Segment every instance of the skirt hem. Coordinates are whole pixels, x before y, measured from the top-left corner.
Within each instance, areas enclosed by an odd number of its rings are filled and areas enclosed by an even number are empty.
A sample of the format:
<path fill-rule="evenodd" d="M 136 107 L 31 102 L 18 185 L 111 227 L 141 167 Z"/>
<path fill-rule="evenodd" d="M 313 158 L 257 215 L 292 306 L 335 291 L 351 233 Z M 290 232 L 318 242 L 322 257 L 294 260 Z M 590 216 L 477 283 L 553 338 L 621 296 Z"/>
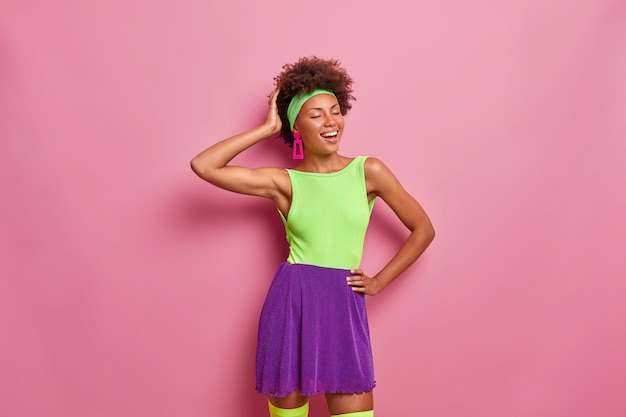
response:
<path fill-rule="evenodd" d="M 322 389 L 313 391 L 309 391 L 303 392 L 300 388 L 296 387 L 286 392 L 278 392 L 271 390 L 261 390 L 257 388 L 256 392 L 260 395 L 266 396 L 271 394 L 276 397 L 283 398 L 289 394 L 295 391 L 300 391 L 301 396 L 311 397 L 320 394 L 360 394 L 365 393 L 371 391 L 376 387 L 376 383 L 374 381 L 369 388 L 362 389 L 346 390 L 335 389 L 331 390 L 326 390 Z"/>

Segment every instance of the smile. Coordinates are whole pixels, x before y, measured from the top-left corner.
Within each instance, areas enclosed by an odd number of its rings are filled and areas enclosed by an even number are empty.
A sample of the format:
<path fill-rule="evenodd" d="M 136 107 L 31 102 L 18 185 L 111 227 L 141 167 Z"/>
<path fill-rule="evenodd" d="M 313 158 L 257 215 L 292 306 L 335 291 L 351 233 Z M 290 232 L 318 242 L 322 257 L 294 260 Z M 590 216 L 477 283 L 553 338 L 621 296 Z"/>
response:
<path fill-rule="evenodd" d="M 338 135 L 338 131 L 333 131 L 335 132 L 322 133 L 321 136 L 325 138 L 333 138 L 337 136 Z"/>

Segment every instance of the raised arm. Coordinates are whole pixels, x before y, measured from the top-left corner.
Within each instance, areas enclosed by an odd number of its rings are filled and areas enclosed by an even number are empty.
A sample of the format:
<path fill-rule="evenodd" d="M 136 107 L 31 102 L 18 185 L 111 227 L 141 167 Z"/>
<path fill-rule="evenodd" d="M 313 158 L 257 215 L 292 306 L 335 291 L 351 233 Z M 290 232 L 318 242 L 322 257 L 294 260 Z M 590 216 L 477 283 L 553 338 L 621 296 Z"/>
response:
<path fill-rule="evenodd" d="M 279 90 L 274 90 L 269 99 L 269 107 L 265 122 L 261 126 L 225 139 L 204 150 L 191 160 L 191 168 L 201 178 L 218 187 L 238 193 L 261 196 L 273 199 L 278 202 L 282 189 L 279 178 L 284 177 L 284 170 L 277 168 L 262 168 L 252 169 L 244 167 L 228 165 L 230 161 L 240 153 L 254 145 L 280 132 L 281 124 L 276 105 L 276 98 Z"/>
<path fill-rule="evenodd" d="M 409 229 L 410 234 L 393 258 L 373 277 L 366 276 L 361 269 L 352 271 L 354 275 L 348 279 L 348 284 L 352 286 L 353 290 L 371 295 L 375 295 L 381 291 L 418 259 L 434 238 L 435 234 L 432 224 L 426 213 L 421 206 L 403 187 L 391 171 L 379 160 L 375 158 L 367 158 L 365 165 L 365 172 L 368 195 L 373 196 L 379 196 L 386 202 L 402 222 Z"/>

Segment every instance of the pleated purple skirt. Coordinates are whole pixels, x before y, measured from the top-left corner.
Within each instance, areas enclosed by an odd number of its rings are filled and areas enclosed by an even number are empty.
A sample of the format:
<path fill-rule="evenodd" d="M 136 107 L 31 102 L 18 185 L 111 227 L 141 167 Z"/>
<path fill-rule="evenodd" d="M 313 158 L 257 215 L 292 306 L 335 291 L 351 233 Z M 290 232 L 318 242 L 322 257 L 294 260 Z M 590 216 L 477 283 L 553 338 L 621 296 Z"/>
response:
<path fill-rule="evenodd" d="M 371 347 L 364 295 L 353 291 L 346 283 L 346 277 L 350 275 L 349 270 L 320 267 L 311 265 L 282 263 L 275 275 L 271 285 L 260 318 L 256 359 L 256 389 L 259 394 L 271 394 L 281 398 L 297 389 L 303 395 L 310 396 L 320 393 L 360 393 L 372 390 L 375 385 Z"/>

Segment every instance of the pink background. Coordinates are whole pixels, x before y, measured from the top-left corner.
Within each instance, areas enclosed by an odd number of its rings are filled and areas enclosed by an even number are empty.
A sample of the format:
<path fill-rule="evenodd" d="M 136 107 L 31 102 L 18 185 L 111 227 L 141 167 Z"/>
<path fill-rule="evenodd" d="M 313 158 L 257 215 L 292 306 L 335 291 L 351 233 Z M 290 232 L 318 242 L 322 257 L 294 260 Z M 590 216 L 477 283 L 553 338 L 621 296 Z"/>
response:
<path fill-rule="evenodd" d="M 368 300 L 378 382 L 376 416 L 622 416 L 626 414 L 626 264 L 624 260 L 626 155 L 626 3 L 622 0 L 498 0 L 415 2 L 393 0 L 369 6 L 362 2 L 145 1 L 139 0 L 34 2 L 10 0 L 0 4 L 0 220 L 0 416 L 264 416 L 266 400 L 254 393 L 254 352 L 258 314 L 276 265 L 287 256 L 282 225 L 270 202 L 216 190 L 193 175 L 188 160 L 211 143 L 262 122 L 274 78 L 283 64 L 307 55 L 339 58 L 355 79 L 356 104 L 347 118 L 342 153 L 376 155 L 389 165 L 430 214 L 439 235 L 424 257 L 384 293 Z M 372 274 L 387 261 L 406 234 L 388 208 L 378 202 L 367 239 L 363 268 Z M 240 164 L 291 166 L 288 147 L 272 138 L 236 159 Z M 311 416 L 326 415 L 321 397 L 313 400 Z"/>

